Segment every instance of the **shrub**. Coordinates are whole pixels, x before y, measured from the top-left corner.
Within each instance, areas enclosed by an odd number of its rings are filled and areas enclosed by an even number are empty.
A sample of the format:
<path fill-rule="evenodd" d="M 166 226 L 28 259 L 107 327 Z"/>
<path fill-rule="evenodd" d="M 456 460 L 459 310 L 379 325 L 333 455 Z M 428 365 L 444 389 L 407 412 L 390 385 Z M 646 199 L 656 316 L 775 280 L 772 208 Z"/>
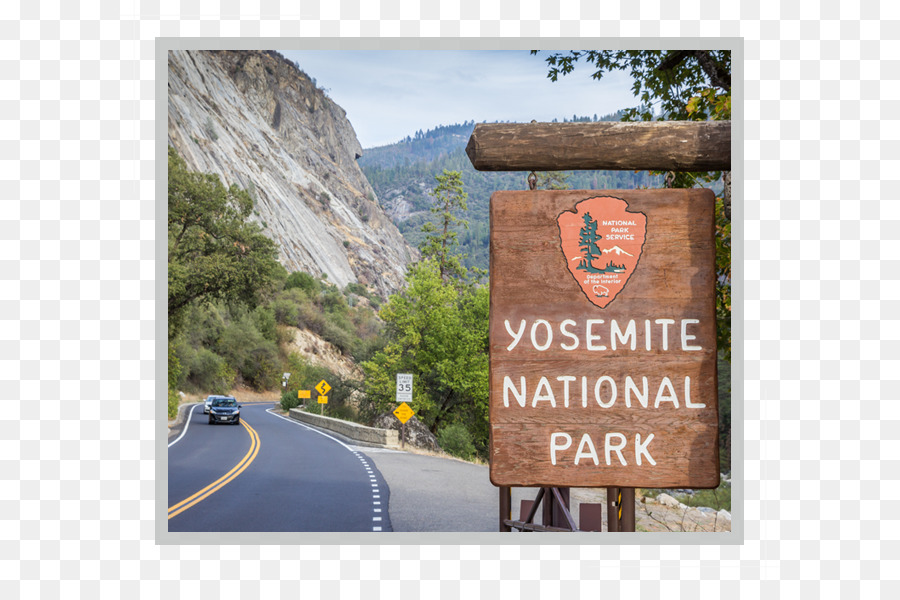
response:
<path fill-rule="evenodd" d="M 174 390 L 169 389 L 168 392 L 168 419 L 171 420 L 175 418 L 177 414 L 179 403 L 180 398 L 178 393 Z"/>
<path fill-rule="evenodd" d="M 230 368 L 225 359 L 207 348 L 201 348 L 188 357 L 187 368 L 187 380 L 191 386 L 202 393 L 213 394 L 224 394 L 232 387 L 234 380 L 234 371 Z"/>
<path fill-rule="evenodd" d="M 302 290 L 310 297 L 314 296 L 320 290 L 320 284 L 313 276 L 305 272 L 298 271 L 290 274 L 286 279 L 284 288 L 287 290 L 294 288 L 298 288 Z"/>
<path fill-rule="evenodd" d="M 286 412 L 293 408 L 296 408 L 300 403 L 296 389 L 287 389 L 282 393 L 280 405 L 282 409 Z"/>
<path fill-rule="evenodd" d="M 471 459 L 475 453 L 475 449 L 472 436 L 463 424 L 456 423 L 445 427 L 440 430 L 437 435 L 438 443 L 444 451 L 454 456 L 467 460 Z"/>

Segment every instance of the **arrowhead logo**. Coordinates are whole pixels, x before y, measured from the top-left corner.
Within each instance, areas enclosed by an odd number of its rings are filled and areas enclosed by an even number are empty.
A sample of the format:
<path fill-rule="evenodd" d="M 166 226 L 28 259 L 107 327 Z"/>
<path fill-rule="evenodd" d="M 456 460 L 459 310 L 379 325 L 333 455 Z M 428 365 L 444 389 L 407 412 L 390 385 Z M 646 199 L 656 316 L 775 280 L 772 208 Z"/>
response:
<path fill-rule="evenodd" d="M 627 212 L 628 204 L 622 199 L 611 197 L 595 197 L 577 203 L 573 210 L 561 213 L 557 219 L 560 234 L 561 248 L 568 269 L 589 301 L 602 309 L 610 304 L 624 287 L 636 268 L 641 255 L 646 233 L 646 215 L 639 212 Z"/>

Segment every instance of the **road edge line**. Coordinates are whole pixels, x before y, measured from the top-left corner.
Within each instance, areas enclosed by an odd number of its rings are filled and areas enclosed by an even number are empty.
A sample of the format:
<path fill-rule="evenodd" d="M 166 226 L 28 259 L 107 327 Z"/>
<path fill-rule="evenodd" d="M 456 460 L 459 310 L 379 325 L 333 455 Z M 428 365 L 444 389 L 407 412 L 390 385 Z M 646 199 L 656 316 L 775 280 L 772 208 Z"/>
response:
<path fill-rule="evenodd" d="M 181 434 L 173 441 L 168 444 L 167 448 L 169 448 L 182 439 L 186 433 L 189 425 L 192 418 L 193 411 L 201 404 L 196 402 L 192 407 L 187 416 L 185 420 L 185 424 Z"/>

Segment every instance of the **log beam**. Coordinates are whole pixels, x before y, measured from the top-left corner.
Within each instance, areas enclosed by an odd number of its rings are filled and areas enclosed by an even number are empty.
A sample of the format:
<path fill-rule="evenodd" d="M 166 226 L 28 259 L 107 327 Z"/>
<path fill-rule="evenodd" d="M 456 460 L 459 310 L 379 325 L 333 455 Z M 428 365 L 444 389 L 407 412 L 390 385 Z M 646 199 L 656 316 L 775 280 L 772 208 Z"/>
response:
<path fill-rule="evenodd" d="M 532 171 L 602 170 L 705 171 L 727 171 L 731 169 L 731 121 L 656 121 L 650 122 L 536 123 L 520 124 L 476 124 L 465 151 L 476 170 L 484 171 Z"/>

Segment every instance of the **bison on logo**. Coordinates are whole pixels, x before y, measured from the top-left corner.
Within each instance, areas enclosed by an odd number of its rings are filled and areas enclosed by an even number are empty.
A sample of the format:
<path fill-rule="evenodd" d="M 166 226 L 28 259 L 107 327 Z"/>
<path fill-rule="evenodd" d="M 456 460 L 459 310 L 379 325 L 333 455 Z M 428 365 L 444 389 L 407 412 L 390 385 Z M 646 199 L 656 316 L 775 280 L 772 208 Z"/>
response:
<path fill-rule="evenodd" d="M 574 210 L 562 212 L 557 219 L 560 235 L 561 247 L 569 271 L 578 283 L 583 293 L 595 305 L 603 309 L 610 304 L 624 287 L 636 268 L 640 258 L 646 232 L 646 215 L 639 212 L 627 212 L 628 205 L 626 201 L 612 197 L 595 197 L 576 203 Z"/>

